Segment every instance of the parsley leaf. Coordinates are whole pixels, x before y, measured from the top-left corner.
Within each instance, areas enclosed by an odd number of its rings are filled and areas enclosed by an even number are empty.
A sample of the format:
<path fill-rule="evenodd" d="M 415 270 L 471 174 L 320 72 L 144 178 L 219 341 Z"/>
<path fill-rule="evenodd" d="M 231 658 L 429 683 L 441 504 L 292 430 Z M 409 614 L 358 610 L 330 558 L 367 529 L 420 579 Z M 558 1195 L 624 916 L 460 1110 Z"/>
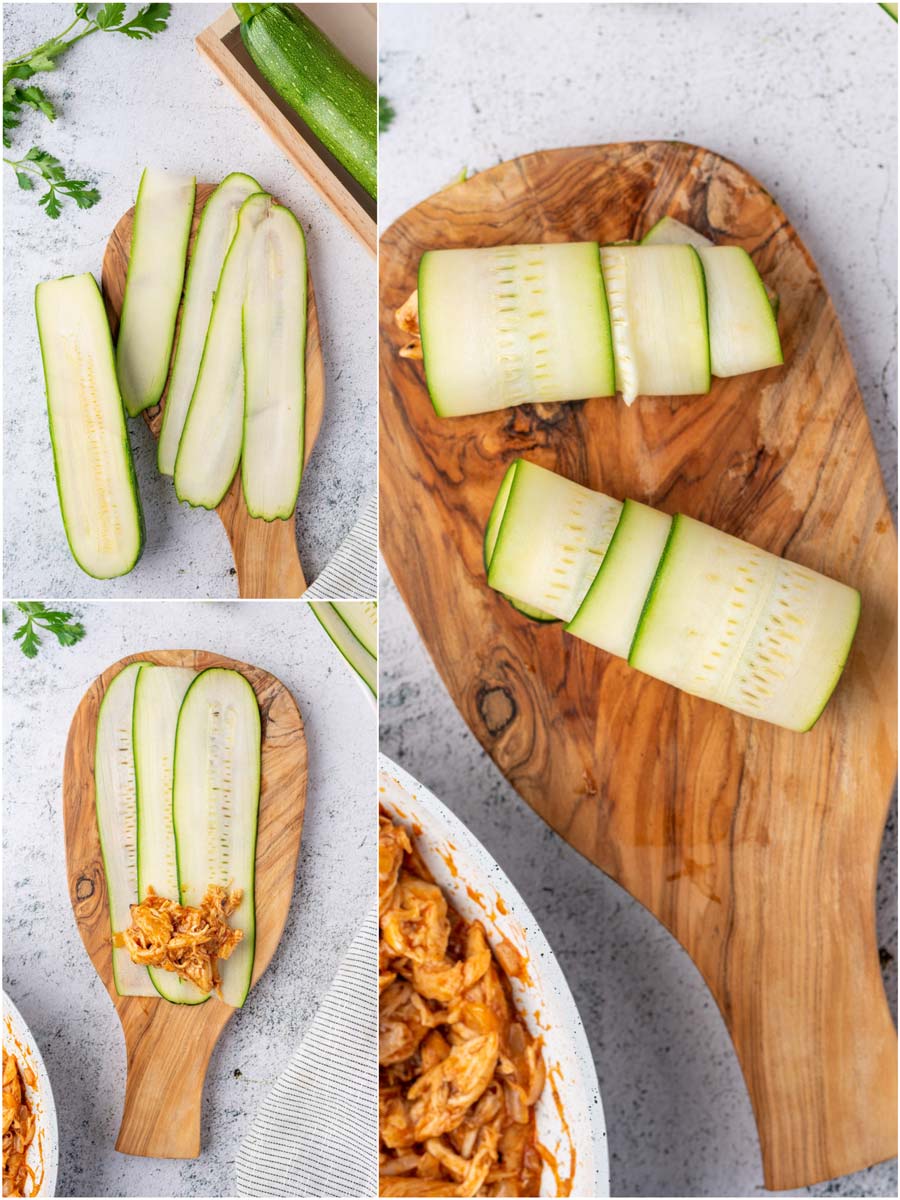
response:
<path fill-rule="evenodd" d="M 72 620 L 73 614 L 67 611 L 49 609 L 40 601 L 20 601 L 15 605 L 26 618 L 25 622 L 14 632 L 13 637 L 20 642 L 20 648 L 27 658 L 35 658 L 43 642 L 38 632 L 39 629 L 56 637 L 59 644 L 64 647 L 74 645 L 85 636 L 85 628 L 80 622 Z"/>
<path fill-rule="evenodd" d="M 384 95 L 379 95 L 379 132 L 386 132 L 396 117 L 396 112 L 388 99 Z"/>
<path fill-rule="evenodd" d="M 125 12 L 126 7 L 125 3 L 106 3 L 93 19 L 99 29 L 105 31 L 115 28 L 121 25 Z"/>
<path fill-rule="evenodd" d="M 133 39 L 151 38 L 154 33 L 160 32 L 167 27 L 167 20 L 171 12 L 171 3 L 152 3 L 139 10 L 135 17 L 121 26 L 117 31 Z M 110 5 L 106 7 L 119 7 L 124 9 L 125 5 Z"/>
<path fill-rule="evenodd" d="M 22 160 L 4 159 L 15 171 L 20 188 L 30 191 L 33 186 L 33 177 L 43 180 L 47 185 L 47 190 L 39 197 L 38 202 L 48 217 L 55 220 L 59 217 L 65 199 L 73 200 L 80 209 L 88 209 L 100 200 L 100 192 L 86 180 L 69 179 L 61 162 L 53 155 L 37 147 L 32 147 Z"/>

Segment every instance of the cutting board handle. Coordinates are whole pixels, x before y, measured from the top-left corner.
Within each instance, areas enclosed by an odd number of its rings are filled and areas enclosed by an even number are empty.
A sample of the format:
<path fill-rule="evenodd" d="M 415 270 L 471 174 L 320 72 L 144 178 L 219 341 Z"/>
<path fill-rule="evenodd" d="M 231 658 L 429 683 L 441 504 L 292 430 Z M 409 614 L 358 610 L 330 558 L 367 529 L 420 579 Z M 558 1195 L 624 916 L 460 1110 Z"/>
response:
<path fill-rule="evenodd" d="M 217 511 L 228 536 L 236 568 L 240 598 L 299 598 L 306 589 L 296 541 L 295 519 L 267 521 L 249 517 L 243 504 L 239 473 Z"/>

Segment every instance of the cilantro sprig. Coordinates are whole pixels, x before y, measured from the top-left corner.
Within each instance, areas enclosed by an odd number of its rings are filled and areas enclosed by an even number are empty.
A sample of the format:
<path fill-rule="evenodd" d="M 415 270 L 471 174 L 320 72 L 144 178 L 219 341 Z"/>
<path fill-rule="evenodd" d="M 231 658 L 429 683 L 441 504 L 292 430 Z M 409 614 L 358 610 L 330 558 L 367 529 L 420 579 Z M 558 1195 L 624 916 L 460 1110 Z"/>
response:
<path fill-rule="evenodd" d="M 379 95 L 379 132 L 386 132 L 396 118 L 396 112 L 388 98 L 383 95 Z"/>
<path fill-rule="evenodd" d="M 25 622 L 14 632 L 13 637 L 20 642 L 20 647 L 24 655 L 29 658 L 35 658 L 43 642 L 37 630 L 54 635 L 61 646 L 72 646 L 85 637 L 85 627 L 79 622 L 73 621 L 71 612 L 49 609 L 40 601 L 18 601 L 15 607 L 26 616 Z"/>
<path fill-rule="evenodd" d="M 79 3 L 74 6 L 75 19 L 61 32 L 28 52 L 5 61 L 3 65 L 3 145 L 11 149 L 13 131 L 18 128 L 27 110 L 32 109 L 53 122 L 57 116 L 56 106 L 42 88 L 30 82 L 35 75 L 56 70 L 58 58 L 81 40 L 96 33 L 117 33 L 134 40 L 149 39 L 166 28 L 171 9 L 170 3 L 149 3 L 127 20 L 125 3 L 107 3 L 92 14 L 90 4 Z M 15 172 L 20 189 L 33 190 L 35 175 L 48 185 L 38 202 L 51 219 L 59 217 L 64 199 L 72 199 L 81 208 L 90 208 L 100 200 L 100 192 L 84 180 L 68 178 L 64 167 L 55 157 L 37 147 L 33 147 L 23 159 L 3 158 Z"/>

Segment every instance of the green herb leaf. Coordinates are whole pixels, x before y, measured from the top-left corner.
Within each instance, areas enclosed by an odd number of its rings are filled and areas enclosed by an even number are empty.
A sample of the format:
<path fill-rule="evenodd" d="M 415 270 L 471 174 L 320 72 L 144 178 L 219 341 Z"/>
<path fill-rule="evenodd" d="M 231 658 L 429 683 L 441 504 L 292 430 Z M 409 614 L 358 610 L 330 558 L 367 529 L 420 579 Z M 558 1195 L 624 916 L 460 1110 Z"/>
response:
<path fill-rule="evenodd" d="M 108 3 L 99 11 L 93 19 L 98 28 L 104 31 L 116 28 L 121 25 L 125 12 L 126 7 L 125 3 Z"/>
<path fill-rule="evenodd" d="M 48 609 L 42 602 L 34 601 L 17 601 L 17 608 L 26 616 L 26 620 L 13 634 L 14 639 L 19 641 L 23 653 L 29 658 L 34 658 L 43 642 L 38 633 L 38 628 L 53 634 L 61 646 L 71 646 L 82 640 L 85 635 L 85 628 L 80 622 L 72 621 L 73 614 L 65 611 Z"/>
<path fill-rule="evenodd" d="M 386 132 L 396 117 L 396 112 L 388 99 L 384 95 L 379 95 L 379 132 Z"/>
<path fill-rule="evenodd" d="M 23 190 L 33 190 L 34 184 L 31 176 L 21 171 L 16 171 L 15 173 L 19 188 Z"/>
<path fill-rule="evenodd" d="M 135 17 L 116 30 L 134 39 L 150 38 L 156 33 L 163 31 L 167 26 L 167 20 L 171 12 L 171 3 L 152 3 L 139 10 Z M 124 9 L 124 5 L 108 7 L 120 7 Z"/>

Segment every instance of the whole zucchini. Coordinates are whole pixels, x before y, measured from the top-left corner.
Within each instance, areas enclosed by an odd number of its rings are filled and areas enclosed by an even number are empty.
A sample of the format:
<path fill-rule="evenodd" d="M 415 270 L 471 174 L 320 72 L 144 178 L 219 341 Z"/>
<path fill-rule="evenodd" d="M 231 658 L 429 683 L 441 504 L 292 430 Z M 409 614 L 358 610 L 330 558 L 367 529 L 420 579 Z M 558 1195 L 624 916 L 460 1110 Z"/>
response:
<path fill-rule="evenodd" d="M 234 8 L 241 22 L 242 41 L 258 69 L 273 88 L 297 113 L 327 148 L 374 199 L 377 194 L 377 92 L 375 84 L 346 59 L 330 40 L 293 4 L 266 4 L 236 3 Z"/>

